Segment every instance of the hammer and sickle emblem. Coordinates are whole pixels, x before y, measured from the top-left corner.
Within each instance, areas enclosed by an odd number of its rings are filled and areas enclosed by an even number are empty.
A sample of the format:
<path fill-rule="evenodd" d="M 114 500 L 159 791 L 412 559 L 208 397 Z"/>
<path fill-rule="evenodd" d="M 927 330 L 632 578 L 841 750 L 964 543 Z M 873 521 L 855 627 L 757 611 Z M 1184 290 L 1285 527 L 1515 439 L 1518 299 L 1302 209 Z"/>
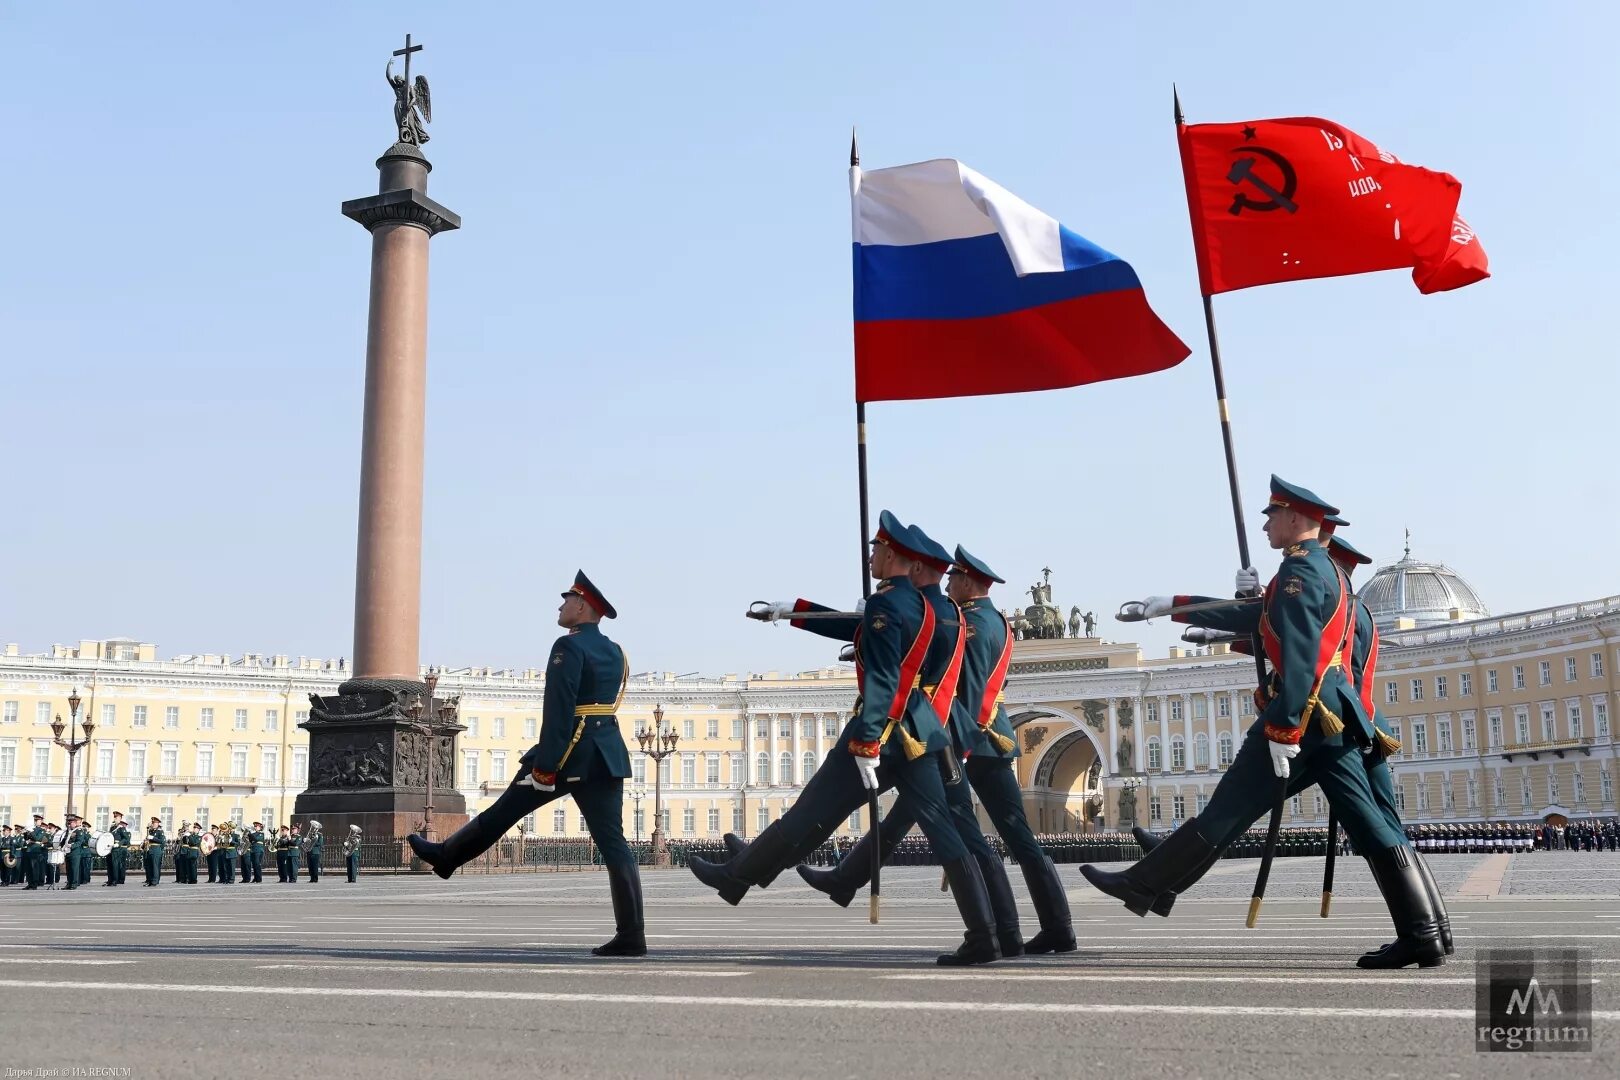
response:
<path fill-rule="evenodd" d="M 1235 216 L 1245 209 L 1261 212 L 1282 209 L 1295 214 L 1299 206 L 1292 200 L 1297 188 L 1297 175 L 1289 160 L 1275 151 L 1259 146 L 1248 145 L 1234 149 L 1234 153 L 1258 155 L 1274 163 L 1282 174 L 1282 185 L 1280 190 L 1254 172 L 1257 157 L 1243 157 L 1233 163 L 1226 178 L 1235 186 L 1245 182 L 1265 196 L 1265 200 L 1251 198 L 1244 190 L 1236 192 L 1229 212 Z"/>

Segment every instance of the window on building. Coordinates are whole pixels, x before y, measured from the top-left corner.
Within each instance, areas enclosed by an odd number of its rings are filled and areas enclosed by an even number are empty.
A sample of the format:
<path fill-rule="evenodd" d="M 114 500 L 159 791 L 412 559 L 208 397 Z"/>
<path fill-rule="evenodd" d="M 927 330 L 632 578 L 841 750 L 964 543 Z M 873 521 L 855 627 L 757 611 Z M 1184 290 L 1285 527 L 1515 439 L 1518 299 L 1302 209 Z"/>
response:
<path fill-rule="evenodd" d="M 0 723 L 9 724 L 18 723 L 20 704 L 17 700 L 7 700 L 0 707 Z"/>
<path fill-rule="evenodd" d="M 112 745 L 97 747 L 97 776 L 101 779 L 111 779 L 113 775 L 114 761 L 114 749 Z"/>
<path fill-rule="evenodd" d="M 1194 742 L 1194 765 L 1198 768 L 1208 768 L 1210 763 L 1209 756 L 1209 741 L 1206 733 L 1200 732 L 1195 735 Z"/>
<path fill-rule="evenodd" d="M 1595 679 L 1604 677 L 1604 660 L 1602 652 L 1594 652 L 1590 654 L 1590 676 Z"/>
<path fill-rule="evenodd" d="M 528 717 L 524 719 L 524 725 L 523 730 L 524 738 L 531 741 L 537 739 L 538 735 L 538 723 L 536 718 L 532 717 Z"/>
<path fill-rule="evenodd" d="M 707 830 L 710 835 L 716 835 L 720 833 L 720 818 L 721 816 L 719 808 L 710 807 L 707 812 Z"/>
<path fill-rule="evenodd" d="M 295 726 L 305 723 L 309 720 L 309 710 L 305 709 L 295 710 L 294 716 Z"/>
<path fill-rule="evenodd" d="M 1394 786 L 1394 797 L 1396 809 L 1400 811 L 1404 811 L 1406 807 L 1405 787 L 1404 784 L 1398 784 Z"/>
<path fill-rule="evenodd" d="M 689 740 L 695 740 L 695 719 L 686 719 L 682 721 L 682 738 Z"/>
<path fill-rule="evenodd" d="M 711 754 L 706 757 L 705 764 L 705 783 L 712 786 L 720 784 L 720 756 L 716 754 Z"/>
<path fill-rule="evenodd" d="M 1487 693 L 1495 693 L 1499 692 L 1499 683 L 1497 669 L 1487 669 Z"/>
<path fill-rule="evenodd" d="M 492 718 L 492 738 L 499 739 L 504 739 L 505 735 L 505 718 L 499 716 Z"/>
<path fill-rule="evenodd" d="M 480 717 L 473 716 L 468 718 L 467 723 L 467 729 L 463 736 L 469 738 L 475 738 L 479 737 Z"/>
<path fill-rule="evenodd" d="M 172 778 L 176 776 L 178 771 L 178 760 L 179 752 L 178 747 L 166 746 L 161 748 L 160 759 L 160 764 L 161 775 L 166 778 Z"/>
<path fill-rule="evenodd" d="M 756 832 L 762 832 L 769 827 L 770 821 L 770 815 L 769 808 L 763 805 L 756 807 Z M 859 819 L 859 810 L 852 815 L 852 820 Z"/>
<path fill-rule="evenodd" d="M 696 760 L 695 755 L 682 755 L 681 774 L 681 781 L 683 786 L 689 788 L 696 785 Z"/>
<path fill-rule="evenodd" d="M 1231 699 L 1229 695 L 1221 694 L 1216 698 L 1217 718 L 1222 719 L 1228 719 L 1231 715 Z"/>
<path fill-rule="evenodd" d="M 1184 716 L 1184 702 L 1179 698 L 1172 698 L 1169 703 L 1169 718 L 1171 722 L 1179 722 L 1183 720 Z"/>
<path fill-rule="evenodd" d="M 745 771 L 745 754 L 733 752 L 729 754 L 730 768 L 729 780 L 732 785 L 741 786 L 747 782 Z"/>
<path fill-rule="evenodd" d="M 755 774 L 753 780 L 755 784 L 771 784 L 770 765 L 770 755 L 766 752 L 760 752 L 755 758 Z"/>
<path fill-rule="evenodd" d="M 104 728 L 108 728 L 116 725 L 116 704 L 112 703 L 103 703 L 101 710 L 101 714 L 100 725 Z"/>
<path fill-rule="evenodd" d="M 536 813 L 532 812 L 520 820 L 519 826 L 520 832 L 525 835 L 533 835 L 536 831 Z"/>
<path fill-rule="evenodd" d="M 790 752 L 783 752 L 779 758 L 779 765 L 778 784 L 791 784 L 795 782 L 794 755 Z"/>
<path fill-rule="evenodd" d="M 1411 701 L 1418 702 L 1424 700 L 1423 685 L 1423 680 L 1419 678 L 1415 678 L 1411 680 Z"/>
<path fill-rule="evenodd" d="M 561 835 L 566 833 L 566 809 L 559 808 L 553 811 L 552 820 L 552 829 L 554 834 Z"/>
<path fill-rule="evenodd" d="M 769 722 L 768 718 L 758 718 L 755 724 L 755 738 L 759 741 L 769 740 Z"/>
<path fill-rule="evenodd" d="M 1577 661 L 1574 656 L 1564 658 L 1564 674 L 1567 682 L 1573 682 L 1578 678 Z"/>
<path fill-rule="evenodd" d="M 743 807 L 740 804 L 733 807 L 732 818 L 732 831 L 740 834 L 745 831 L 745 823 Z"/>
<path fill-rule="evenodd" d="M 1426 755 L 1429 751 L 1427 727 L 1426 721 L 1414 719 L 1411 723 L 1414 755 Z"/>
<path fill-rule="evenodd" d="M 1315 793 L 1313 801 L 1313 811 L 1315 816 L 1320 817 L 1325 814 L 1325 801 L 1323 796 L 1320 791 Z"/>
<path fill-rule="evenodd" d="M 1172 736 L 1171 743 L 1171 765 L 1172 769 L 1180 770 L 1185 768 L 1186 764 L 1185 755 L 1185 744 L 1182 736 Z"/>
<path fill-rule="evenodd" d="M 1201 695 L 1193 698 L 1192 703 L 1194 719 L 1208 719 L 1208 703 L 1206 698 Z"/>
<path fill-rule="evenodd" d="M 1578 740 L 1583 738 L 1583 719 L 1579 700 L 1571 700 L 1566 705 L 1567 719 L 1570 739 Z"/>
<path fill-rule="evenodd" d="M 1233 738 L 1230 732 L 1222 732 L 1218 739 L 1218 764 L 1223 768 L 1230 765 L 1233 759 L 1234 745 Z"/>
<path fill-rule="evenodd" d="M 1593 703 L 1595 723 L 1595 735 L 1599 737 L 1609 737 L 1609 721 L 1607 700 L 1603 699 L 1595 699 Z"/>
<path fill-rule="evenodd" d="M 1459 674 L 1459 696 L 1464 697 L 1468 697 L 1472 695 L 1472 674 L 1468 672 L 1463 672 Z"/>
<path fill-rule="evenodd" d="M 16 774 L 17 748 L 16 743 L 2 743 L 0 747 L 0 779 L 13 780 Z"/>
<path fill-rule="evenodd" d="M 51 704 L 47 701 L 36 702 L 36 713 L 35 726 L 47 726 L 52 722 Z"/>
<path fill-rule="evenodd" d="M 1557 776 L 1555 772 L 1550 769 L 1548 771 L 1548 803 L 1553 804 L 1558 803 L 1560 797 Z"/>
<path fill-rule="evenodd" d="M 1527 709 L 1520 707 L 1515 710 L 1516 737 L 1519 745 L 1528 745 L 1530 741 L 1529 717 Z"/>
<path fill-rule="evenodd" d="M 1467 802 L 1469 810 L 1478 809 L 1478 785 L 1477 778 L 1470 775 L 1466 780 Z"/>
<path fill-rule="evenodd" d="M 197 776 L 204 778 L 213 777 L 214 759 L 214 752 L 212 747 L 202 747 L 197 750 Z"/>
<path fill-rule="evenodd" d="M 1148 769 L 1157 771 L 1162 769 L 1162 751 L 1160 741 L 1157 736 L 1152 736 L 1147 741 L 1147 765 Z"/>
<path fill-rule="evenodd" d="M 1172 803 L 1173 819 L 1179 821 L 1184 819 L 1186 815 L 1185 798 L 1181 793 L 1175 793 L 1172 798 Z"/>
<path fill-rule="evenodd" d="M 1532 800 L 1532 792 L 1531 781 L 1527 773 L 1521 776 L 1521 799 L 1523 807 L 1527 809 L 1531 806 Z"/>
<path fill-rule="evenodd" d="M 35 745 L 33 753 L 33 761 L 30 779 L 43 780 L 50 776 L 51 754 L 51 749 L 49 745 Z"/>
<path fill-rule="evenodd" d="M 1429 789 L 1427 784 L 1426 777 L 1419 776 L 1417 788 L 1418 802 L 1418 808 L 1420 812 L 1427 811 L 1429 804 Z"/>
<path fill-rule="evenodd" d="M 1502 807 L 1506 803 L 1505 792 L 1505 785 L 1502 777 L 1498 774 L 1494 778 L 1493 788 L 1494 804 L 1496 808 Z"/>
<path fill-rule="evenodd" d="M 1454 809 L 1454 789 L 1450 781 L 1450 776 L 1443 777 L 1441 789 L 1442 793 L 1443 809 L 1449 811 Z"/>
<path fill-rule="evenodd" d="M 1448 677 L 1444 675 L 1437 675 L 1435 679 L 1435 693 L 1436 699 L 1446 699 L 1449 695 Z"/>
<path fill-rule="evenodd" d="M 1542 741 L 1547 742 L 1555 741 L 1556 736 L 1555 708 L 1551 702 L 1541 702 L 1540 707 L 1541 731 Z"/>
<path fill-rule="evenodd" d="M 816 771 L 817 764 L 814 753 L 806 750 L 801 756 L 800 777 L 800 783 L 807 783 Z"/>
<path fill-rule="evenodd" d="M 147 777 L 146 747 L 142 745 L 131 745 L 128 751 L 129 769 L 129 774 L 137 779 Z"/>
<path fill-rule="evenodd" d="M 1160 797 L 1154 794 L 1149 801 L 1151 819 L 1157 821 L 1162 820 L 1162 807 Z"/>
<path fill-rule="evenodd" d="M 673 761 L 669 758 L 665 758 L 658 766 L 660 781 L 665 787 L 670 787 L 673 782 L 672 776 L 673 770 Z"/>
<path fill-rule="evenodd" d="M 1600 802 L 1605 805 L 1612 805 L 1614 797 L 1611 775 L 1607 769 L 1601 769 L 1600 774 Z"/>
<path fill-rule="evenodd" d="M 1476 718 L 1470 716 L 1462 719 L 1463 745 L 1464 750 L 1475 750 L 1477 746 Z"/>
<path fill-rule="evenodd" d="M 731 723 L 731 739 L 739 743 L 745 739 L 746 723 L 743 719 L 734 718 Z"/>
<path fill-rule="evenodd" d="M 192 820 L 204 830 L 208 829 L 211 823 L 210 812 L 207 804 L 198 805 Z M 172 811 L 170 817 L 172 821 Z"/>
<path fill-rule="evenodd" d="M 1515 665 L 1512 670 L 1512 689 L 1519 690 L 1525 688 L 1525 670 L 1523 665 Z"/>
<path fill-rule="evenodd" d="M 1436 731 L 1438 738 L 1438 747 L 1441 753 L 1449 753 L 1453 751 L 1453 737 L 1452 725 L 1449 720 L 1436 720 Z"/>
<path fill-rule="evenodd" d="M 1493 749 L 1500 748 L 1503 744 L 1503 733 L 1502 718 L 1499 712 L 1488 715 L 1489 746 Z"/>
<path fill-rule="evenodd" d="M 1544 686 L 1550 685 L 1552 681 L 1551 670 L 1551 661 L 1547 660 L 1543 660 L 1538 663 L 1539 673 L 1539 685 Z"/>
<path fill-rule="evenodd" d="M 231 749 L 231 778 L 246 778 L 247 774 L 248 752 L 245 747 Z"/>
<path fill-rule="evenodd" d="M 632 828 L 636 839 L 639 840 L 642 833 L 645 827 L 645 811 L 638 806 L 634 809 Z"/>
<path fill-rule="evenodd" d="M 1386 704 L 1399 704 L 1398 683 L 1394 681 L 1387 681 L 1385 689 L 1385 700 Z"/>
<path fill-rule="evenodd" d="M 1290 798 L 1290 812 L 1291 816 L 1297 818 L 1303 816 L 1303 807 L 1301 795 L 1296 794 Z"/>
<path fill-rule="evenodd" d="M 778 723 L 778 736 L 785 739 L 791 739 L 793 732 L 793 726 L 791 718 L 779 718 Z"/>
<path fill-rule="evenodd" d="M 279 780 L 279 765 L 277 748 L 271 747 L 261 748 L 261 781 L 269 783 Z"/>
<path fill-rule="evenodd" d="M 824 736 L 829 739 L 833 739 L 837 737 L 839 733 L 839 726 L 838 721 L 834 716 L 829 716 L 824 719 Z"/>
<path fill-rule="evenodd" d="M 683 810 L 683 815 L 682 822 L 684 835 L 693 835 L 696 831 L 696 812 L 694 808 L 688 807 Z"/>
<path fill-rule="evenodd" d="M 248 710 L 244 708 L 234 710 L 233 730 L 244 731 L 248 729 Z"/>
<path fill-rule="evenodd" d="M 205 730 L 212 730 L 214 726 L 214 709 L 210 707 L 206 707 L 199 710 L 199 728 Z"/>
<path fill-rule="evenodd" d="M 179 725 L 179 708 L 176 706 L 165 707 L 165 714 L 164 727 L 167 729 L 178 729 Z"/>
<path fill-rule="evenodd" d="M 1387 723 L 1389 727 L 1391 736 L 1399 743 L 1402 739 L 1402 722 L 1397 718 L 1388 718 Z"/>
<path fill-rule="evenodd" d="M 498 781 L 507 776 L 507 755 L 505 751 L 491 751 L 491 775 L 493 779 Z"/>
<path fill-rule="evenodd" d="M 466 788 L 476 787 L 479 782 L 479 755 L 477 751 L 465 751 L 463 755 L 462 786 Z"/>
<path fill-rule="evenodd" d="M 1157 723 L 1159 720 L 1159 710 L 1157 701 L 1153 700 L 1149 700 L 1145 705 L 1144 715 L 1146 723 Z"/>
<path fill-rule="evenodd" d="M 646 783 L 646 763 L 647 759 L 643 756 L 639 755 L 633 759 L 632 764 L 633 782 L 638 785 L 642 785 Z"/>
<path fill-rule="evenodd" d="M 720 722 L 718 718 L 709 718 L 706 723 L 706 735 L 708 739 L 714 740 L 719 738 Z"/>
<path fill-rule="evenodd" d="M 264 729 L 266 732 L 273 733 L 279 731 L 279 709 L 265 709 Z"/>
<path fill-rule="evenodd" d="M 1578 806 L 1584 803 L 1586 798 L 1585 789 L 1585 783 L 1583 774 L 1578 767 L 1573 776 L 1573 786 L 1572 790 L 1574 803 Z"/>

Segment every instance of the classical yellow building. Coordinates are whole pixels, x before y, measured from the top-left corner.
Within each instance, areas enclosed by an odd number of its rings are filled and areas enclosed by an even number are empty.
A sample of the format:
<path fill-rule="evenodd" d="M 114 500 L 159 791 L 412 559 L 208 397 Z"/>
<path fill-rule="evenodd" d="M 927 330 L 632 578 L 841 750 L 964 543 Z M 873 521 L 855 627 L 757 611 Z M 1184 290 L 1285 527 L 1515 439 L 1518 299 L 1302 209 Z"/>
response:
<path fill-rule="evenodd" d="M 1620 597 L 1493 618 L 1453 571 L 1408 557 L 1374 575 L 1363 590 L 1385 632 L 1376 693 L 1405 747 L 1394 763 L 1397 791 L 1409 823 L 1615 815 L 1614 668 L 1620 665 Z M 98 828 L 118 809 L 133 819 L 287 822 L 307 776 L 307 694 L 332 694 L 350 674 L 340 662 L 271 656 L 190 655 L 159 661 L 155 646 L 128 640 L 83 641 L 31 656 L 12 644 L 0 656 L 0 823 L 23 823 L 36 811 L 60 821 L 65 809 L 69 757 L 52 739 L 51 723 L 76 687 L 95 730 L 77 760 L 75 801 Z M 1166 826 L 1200 812 L 1252 722 L 1253 662 L 1220 649 L 1173 649 L 1168 657 L 1147 659 L 1139 647 L 1087 636 L 1020 641 L 1006 694 L 1022 752 L 1019 773 L 1032 825 L 1041 833 L 1141 824 Z M 689 678 L 650 672 L 632 676 L 621 716 L 628 737 L 651 722 L 656 707 L 680 738 L 677 753 L 662 764 L 664 825 L 670 839 L 711 838 L 731 829 L 752 836 L 782 813 L 832 746 L 854 697 L 853 671 L 844 665 L 803 673 Z M 472 812 L 488 806 L 509 781 L 521 754 L 537 740 L 545 673 L 464 668 L 443 674 L 438 694 L 461 698 L 456 782 Z M 627 835 L 646 838 L 651 832 L 654 785 L 646 758 L 635 752 L 625 820 Z M 566 800 L 523 823 L 530 834 L 577 836 L 585 832 L 579 812 Z M 1311 791 L 1287 807 L 1290 825 L 1326 824 L 1326 805 Z M 859 813 L 844 828 L 861 828 Z"/>

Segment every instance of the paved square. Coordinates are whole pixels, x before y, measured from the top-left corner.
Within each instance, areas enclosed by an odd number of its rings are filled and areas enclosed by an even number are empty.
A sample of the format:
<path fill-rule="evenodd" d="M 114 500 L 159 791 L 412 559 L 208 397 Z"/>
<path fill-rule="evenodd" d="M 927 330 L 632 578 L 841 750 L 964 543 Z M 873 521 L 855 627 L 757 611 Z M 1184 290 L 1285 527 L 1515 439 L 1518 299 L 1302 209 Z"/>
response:
<path fill-rule="evenodd" d="M 1362 862 L 1342 859 L 1332 919 L 1316 916 L 1321 859 L 1279 860 L 1258 930 L 1242 928 L 1254 860 L 1226 861 L 1167 919 L 1135 919 L 1062 866 L 1082 947 L 1077 953 L 946 972 L 931 963 L 961 932 L 936 870 L 910 867 L 887 872 L 883 927 L 869 926 L 863 900 L 842 911 L 789 875 L 730 909 L 682 870 L 644 873 L 651 955 L 645 960 L 595 960 L 587 950 L 612 935 L 606 880 L 597 872 L 428 878 L 379 876 L 296 885 L 92 888 L 72 894 L 0 892 L 0 1065 L 12 1070 L 112 1068 L 129 1077 L 292 1075 L 431 1077 L 496 1075 L 785 1077 L 938 1076 L 1414 1077 L 1543 1075 L 1613 1077 L 1620 1067 L 1610 1034 L 1620 1030 L 1620 856 L 1537 853 L 1512 857 L 1494 876 L 1484 855 L 1430 859 L 1451 904 L 1458 954 L 1438 971 L 1359 972 L 1354 956 L 1389 939 L 1389 922 Z M 1474 959 L 1480 947 L 1509 943 L 1583 946 L 1594 958 L 1597 1051 L 1554 1058 L 1474 1053 Z M 1015 871 L 1028 936 L 1035 920 Z"/>

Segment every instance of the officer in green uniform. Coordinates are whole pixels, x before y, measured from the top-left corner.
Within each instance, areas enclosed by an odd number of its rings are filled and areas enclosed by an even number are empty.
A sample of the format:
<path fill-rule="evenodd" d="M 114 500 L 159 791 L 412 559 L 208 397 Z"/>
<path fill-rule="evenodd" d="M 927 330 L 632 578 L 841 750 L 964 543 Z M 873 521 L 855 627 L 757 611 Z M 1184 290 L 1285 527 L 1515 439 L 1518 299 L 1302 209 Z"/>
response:
<path fill-rule="evenodd" d="M 16 848 L 12 826 L 8 824 L 0 827 L 0 887 L 6 887 L 12 884 L 13 872 L 13 863 L 20 869 L 21 861 Z"/>
<path fill-rule="evenodd" d="M 724 864 L 693 857 L 687 865 L 699 879 L 719 892 L 728 903 L 738 904 L 749 889 L 809 856 L 856 810 L 867 804 L 868 794 L 896 786 L 942 864 L 966 931 L 960 948 L 937 958 L 940 964 L 951 966 L 992 962 L 1000 957 L 995 926 L 981 871 L 952 823 L 941 776 L 949 741 L 932 704 L 922 690 L 920 672 L 934 632 L 935 610 L 910 580 L 911 565 L 918 559 L 917 542 L 893 515 L 883 510 L 871 557 L 871 574 L 881 584 L 866 604 L 854 634 L 859 696 L 850 721 L 793 806 Z M 802 600 L 793 607 L 802 612 L 818 608 Z M 820 634 L 835 635 L 819 621 L 812 621 Z"/>
<path fill-rule="evenodd" d="M 959 545 L 952 557 L 913 525 L 912 534 L 923 548 L 931 572 L 941 565 L 950 567 L 950 599 L 961 613 L 966 627 L 960 677 L 952 702 L 950 732 L 953 752 L 966 759 L 962 766 L 968 785 L 946 785 L 947 800 L 960 835 L 980 865 L 997 926 L 998 944 L 1004 957 L 1072 951 L 1076 946 L 1066 896 L 1053 866 L 1028 826 L 1014 764 L 1018 751 L 1001 697 L 1014 643 L 1007 621 L 988 598 L 991 585 L 1005 581 Z M 1042 930 L 1026 944 L 1020 941 L 1016 906 L 999 852 L 993 849 L 980 830 L 969 789 L 977 794 L 991 820 L 1022 869 Z M 797 872 L 809 883 L 844 905 L 870 879 L 870 832 L 833 870 L 814 870 L 801 862 Z M 885 863 L 914 821 L 904 805 L 897 804 L 884 819 L 880 831 Z M 912 579 L 933 602 L 929 573 L 919 574 L 914 565 Z M 930 681 L 925 663 L 924 690 Z"/>
<path fill-rule="evenodd" d="M 83 819 L 75 814 L 69 814 L 66 818 L 68 833 L 66 844 L 67 850 L 66 861 L 67 890 L 75 889 L 82 883 L 88 883 L 89 844 L 90 832 L 83 824 Z"/>
<path fill-rule="evenodd" d="M 175 838 L 176 850 L 173 858 L 175 877 L 176 884 L 197 884 L 197 869 L 201 856 L 201 830 L 197 824 L 182 821 Z"/>
<path fill-rule="evenodd" d="M 162 860 L 167 838 L 160 817 L 150 817 L 146 833 L 143 865 L 146 879 L 143 885 L 153 887 L 160 885 Z"/>
<path fill-rule="evenodd" d="M 294 849 L 295 843 L 289 830 L 285 825 L 278 828 L 275 840 L 275 847 L 278 876 L 278 882 L 285 883 L 297 880 L 290 866 L 291 854 Z"/>
<path fill-rule="evenodd" d="M 262 883 L 262 863 L 266 848 L 266 838 L 263 823 L 255 821 L 246 836 L 250 854 L 248 869 L 253 883 Z"/>
<path fill-rule="evenodd" d="M 600 631 L 600 620 L 617 616 L 617 611 L 581 570 L 562 597 L 557 623 L 569 632 L 555 641 L 547 668 L 541 730 L 538 743 L 521 757 L 518 773 L 496 802 L 440 844 L 413 833 L 408 838 L 413 851 L 445 880 L 460 866 L 489 848 L 523 818 L 564 795 L 573 796 L 607 870 L 615 924 L 615 936 L 591 952 L 599 956 L 640 956 L 646 953 L 642 892 L 637 863 L 623 835 L 623 783 L 632 773 L 617 715 L 629 673 L 626 652 Z"/>
<path fill-rule="evenodd" d="M 1265 530 L 1272 547 L 1285 553 L 1282 567 L 1265 592 L 1263 603 L 1238 605 L 1176 618 L 1245 635 L 1259 630 L 1273 669 L 1269 685 L 1256 695 L 1262 711 L 1203 813 L 1189 820 L 1128 871 L 1116 874 L 1088 866 L 1081 871 L 1094 886 L 1124 901 L 1132 912 L 1144 916 L 1165 891 L 1181 891 L 1185 882 L 1196 881 L 1218 857 L 1223 846 L 1269 810 L 1276 795 L 1275 777 L 1288 779 L 1296 762 L 1327 795 L 1357 850 L 1367 856 L 1397 928 L 1397 945 L 1375 961 L 1363 956 L 1359 966 L 1439 966 L 1444 960 L 1437 916 L 1405 835 L 1380 812 L 1360 757 L 1361 748 L 1373 746 L 1376 729 L 1344 667 L 1351 605 L 1346 584 L 1318 540 L 1324 518 L 1338 510 L 1308 491 L 1273 477 Z M 1135 607 L 1148 618 L 1205 597 L 1151 597 Z M 1257 576 L 1247 567 L 1237 575 L 1240 594 L 1253 587 Z"/>
<path fill-rule="evenodd" d="M 25 834 L 24 857 L 24 866 L 27 883 L 24 891 L 37 889 L 44 883 L 46 864 L 46 852 L 49 835 L 45 827 L 43 815 L 35 814 L 32 819 L 33 823 L 32 828 Z"/>
<path fill-rule="evenodd" d="M 105 886 L 114 886 L 123 884 L 125 880 L 127 857 L 131 841 L 131 832 L 124 821 L 124 816 L 121 812 L 113 811 L 110 831 L 113 837 L 114 846 L 107 856 L 106 877 Z"/>
<path fill-rule="evenodd" d="M 318 883 L 321 871 L 324 851 L 324 836 L 322 824 L 317 820 L 312 819 L 306 825 L 305 841 L 308 845 L 304 855 L 308 870 L 307 883 Z"/>

